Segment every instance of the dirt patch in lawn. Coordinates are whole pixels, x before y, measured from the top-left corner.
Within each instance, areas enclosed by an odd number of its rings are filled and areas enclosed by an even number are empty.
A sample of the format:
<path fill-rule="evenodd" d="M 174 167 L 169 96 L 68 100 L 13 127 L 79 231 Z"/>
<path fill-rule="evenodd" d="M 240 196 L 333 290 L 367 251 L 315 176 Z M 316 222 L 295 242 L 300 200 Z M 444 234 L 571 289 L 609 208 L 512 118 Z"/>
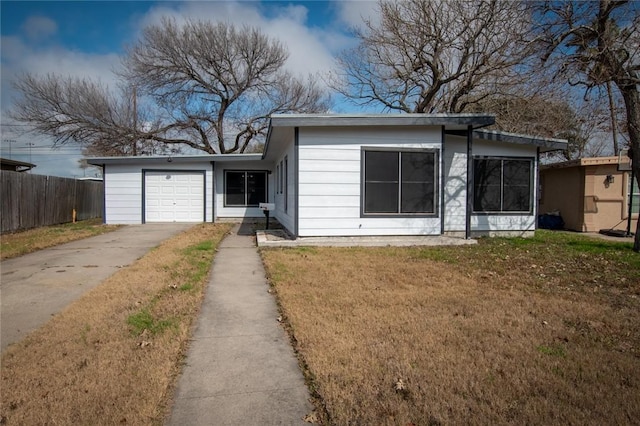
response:
<path fill-rule="evenodd" d="M 88 425 L 127 424 L 143 425 L 162 424 L 174 382 L 185 352 L 192 325 L 200 306 L 211 263 L 218 244 L 230 228 L 230 224 L 201 224 L 168 240 L 133 264 L 115 274 L 19 343 L 9 347 L 2 355 L 0 424 L 84 424 Z"/>
<path fill-rule="evenodd" d="M 640 417 L 640 257 L 624 245 L 540 231 L 535 239 L 485 239 L 476 246 L 429 248 L 310 248 L 262 250 L 264 261 L 313 393 L 317 396 L 319 416 L 324 424 L 631 424 Z"/>
<path fill-rule="evenodd" d="M 117 225 L 104 225 L 101 219 L 93 219 L 72 223 L 43 227 L 14 233 L 4 234 L 0 235 L 0 259 L 6 259 L 16 257 L 46 248 L 112 231 L 120 227 Z"/>

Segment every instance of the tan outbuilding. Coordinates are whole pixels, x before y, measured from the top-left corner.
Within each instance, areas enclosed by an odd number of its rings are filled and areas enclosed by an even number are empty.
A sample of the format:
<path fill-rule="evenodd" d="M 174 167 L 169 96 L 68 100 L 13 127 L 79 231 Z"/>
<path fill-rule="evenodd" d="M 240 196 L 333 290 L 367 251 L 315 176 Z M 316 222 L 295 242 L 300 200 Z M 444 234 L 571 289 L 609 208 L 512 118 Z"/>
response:
<path fill-rule="evenodd" d="M 631 173 L 627 157 L 604 157 L 584 158 L 540 167 L 540 195 L 539 214 L 559 212 L 565 223 L 565 228 L 582 232 L 595 232 L 612 229 L 627 230 L 629 205 L 631 190 Z M 635 232 L 640 204 L 640 196 L 636 182 L 633 187 L 631 232 Z"/>

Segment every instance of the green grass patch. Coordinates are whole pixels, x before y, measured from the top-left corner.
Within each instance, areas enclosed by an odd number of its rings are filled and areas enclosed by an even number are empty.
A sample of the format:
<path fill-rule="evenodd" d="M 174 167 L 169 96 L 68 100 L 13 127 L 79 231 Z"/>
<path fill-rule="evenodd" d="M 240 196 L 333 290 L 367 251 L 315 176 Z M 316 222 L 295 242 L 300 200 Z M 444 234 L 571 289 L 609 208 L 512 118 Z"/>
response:
<path fill-rule="evenodd" d="M 211 251 L 213 248 L 213 241 L 205 241 L 187 248 L 187 249 L 183 250 L 188 254 L 198 251 Z"/>
<path fill-rule="evenodd" d="M 178 320 L 172 317 L 164 318 L 154 316 L 155 308 L 159 303 L 163 303 L 169 294 L 177 290 L 183 292 L 191 292 L 202 287 L 210 268 L 215 249 L 219 241 L 206 240 L 179 250 L 179 260 L 163 268 L 170 276 L 172 281 L 179 281 L 184 283 L 180 285 L 173 285 L 163 288 L 150 299 L 146 306 L 136 313 L 131 315 L 126 320 L 134 335 L 140 335 L 146 330 L 154 335 L 162 332 L 169 328 L 176 328 Z"/>
<path fill-rule="evenodd" d="M 539 352 L 546 355 L 557 357 L 565 358 L 566 356 L 566 352 L 565 348 L 559 345 L 551 345 L 547 346 L 545 345 L 541 345 L 536 348 L 538 352 Z"/>
<path fill-rule="evenodd" d="M 536 276 L 545 281 L 549 278 L 562 285 L 574 285 L 582 287 L 586 284 L 607 284 L 611 287 L 627 286 L 640 280 L 640 255 L 632 251 L 632 243 L 604 240 L 575 233 L 538 230 L 533 238 L 480 238 L 477 245 L 449 247 L 410 248 L 410 256 L 417 260 L 430 260 L 458 266 L 469 271 L 490 271 L 502 275 L 515 268 L 524 274 Z"/>
<path fill-rule="evenodd" d="M 208 273 L 211 265 L 211 260 L 214 253 L 215 246 L 213 241 L 204 241 L 204 242 L 188 247 L 182 251 L 189 265 L 188 271 L 185 276 L 182 277 L 184 282 L 180 288 L 186 290 L 193 288 L 194 284 L 202 281 Z"/>
<path fill-rule="evenodd" d="M 292 248 L 293 251 L 297 253 L 304 254 L 310 254 L 317 253 L 318 249 L 315 247 L 308 246 L 304 246 L 302 247 Z"/>
<path fill-rule="evenodd" d="M 169 328 L 177 328 L 177 322 L 174 318 L 162 319 L 155 318 L 148 308 L 144 308 L 137 313 L 130 315 L 127 319 L 127 323 L 131 328 L 132 334 L 137 336 L 142 334 L 146 330 L 153 335 L 159 334 Z"/>

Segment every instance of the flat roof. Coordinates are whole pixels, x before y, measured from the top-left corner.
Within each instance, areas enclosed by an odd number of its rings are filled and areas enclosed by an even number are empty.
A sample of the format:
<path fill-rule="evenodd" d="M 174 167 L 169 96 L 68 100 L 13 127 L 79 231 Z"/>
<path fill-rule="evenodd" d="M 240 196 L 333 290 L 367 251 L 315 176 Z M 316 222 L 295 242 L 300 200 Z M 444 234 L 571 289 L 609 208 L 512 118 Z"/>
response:
<path fill-rule="evenodd" d="M 506 132 L 483 130 L 478 129 L 495 124 L 495 116 L 487 114 L 454 113 L 434 114 L 417 114 L 275 114 L 271 116 L 264 152 L 260 154 L 216 154 L 181 156 L 96 157 L 86 160 L 89 164 L 102 166 L 108 164 L 112 164 L 173 162 L 180 163 L 209 162 L 256 161 L 262 159 L 266 159 L 274 129 L 279 129 L 277 133 L 290 131 L 297 127 L 352 127 L 375 126 L 443 126 L 454 133 L 465 131 L 470 125 L 474 130 L 474 137 L 483 140 L 535 146 L 540 147 L 542 151 L 562 150 L 567 148 L 567 140 L 538 137 Z"/>
<path fill-rule="evenodd" d="M 580 167 L 590 166 L 605 165 L 617 165 L 621 162 L 618 156 L 608 156 L 606 157 L 589 157 L 555 163 L 543 165 L 541 165 L 541 169 L 559 168 Z M 622 164 L 628 165 L 630 161 L 623 161 Z M 625 158 L 628 160 L 628 157 Z"/>
<path fill-rule="evenodd" d="M 0 164 L 4 164 L 12 166 L 17 166 L 33 168 L 37 165 L 30 163 L 16 160 L 4 158 L 0 158 Z"/>
<path fill-rule="evenodd" d="M 470 126 L 474 128 L 479 128 L 495 124 L 495 116 L 486 114 L 473 114 L 465 113 L 455 114 L 451 113 L 443 114 L 419 114 L 413 113 L 411 114 L 275 114 L 271 116 L 270 127 L 287 127 L 340 126 L 462 126 Z"/>
<path fill-rule="evenodd" d="M 262 159 L 262 153 L 255 154 L 220 154 L 198 155 L 185 156 L 181 155 L 163 156 L 136 156 L 114 157 L 100 157 L 88 158 L 87 161 L 89 164 L 101 166 L 108 164 L 154 163 L 164 162 L 175 163 L 218 162 L 251 161 L 257 161 Z"/>

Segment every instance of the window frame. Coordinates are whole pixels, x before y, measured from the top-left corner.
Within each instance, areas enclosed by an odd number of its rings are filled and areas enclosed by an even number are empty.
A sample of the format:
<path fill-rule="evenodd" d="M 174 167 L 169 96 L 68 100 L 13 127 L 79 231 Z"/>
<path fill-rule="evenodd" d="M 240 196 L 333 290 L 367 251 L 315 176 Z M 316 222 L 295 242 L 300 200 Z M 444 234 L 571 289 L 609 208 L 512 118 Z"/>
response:
<path fill-rule="evenodd" d="M 279 194 L 283 194 L 283 177 L 284 173 L 283 166 L 283 161 L 282 159 L 279 163 L 280 173 L 278 179 L 278 184 Z"/>
<path fill-rule="evenodd" d="M 281 167 L 281 171 L 282 169 L 284 170 L 283 175 L 283 179 L 282 181 L 283 185 L 281 193 L 283 194 L 284 198 L 284 212 L 288 214 L 288 204 L 289 206 L 288 197 L 288 156 L 285 156 L 282 163 L 283 167 Z"/>
<path fill-rule="evenodd" d="M 439 217 L 440 205 L 440 150 L 437 148 L 407 148 L 389 147 L 361 146 L 360 200 L 360 218 L 435 218 Z M 366 205 L 366 152 L 391 152 L 398 153 L 398 213 L 369 213 L 365 211 Z M 434 170 L 433 183 L 433 212 L 423 212 L 409 213 L 401 212 L 402 206 L 402 153 L 429 153 L 433 154 L 433 166 Z"/>
<path fill-rule="evenodd" d="M 479 216 L 497 215 L 504 216 L 512 216 L 533 215 L 535 206 L 535 177 L 536 157 L 500 156 L 492 156 L 474 155 L 471 160 L 472 162 L 472 186 L 473 190 L 472 209 L 472 214 Z M 475 180 L 476 160 L 497 160 L 501 161 L 501 172 L 500 195 L 501 210 L 490 211 L 482 210 L 476 210 L 475 201 L 476 189 Z M 503 210 L 504 198 L 504 161 L 526 161 L 530 163 L 529 176 L 529 210 L 507 211 Z"/>
<path fill-rule="evenodd" d="M 264 174 L 264 180 L 265 184 L 264 191 L 264 202 L 268 202 L 269 186 L 268 177 L 269 171 L 265 170 L 248 170 L 224 169 L 224 207 L 253 208 L 259 207 L 259 203 L 257 204 L 248 204 L 248 198 L 249 192 L 247 187 L 248 183 L 247 174 L 250 173 L 257 173 Z M 244 193 L 244 204 L 229 204 L 227 200 L 228 192 L 228 173 L 244 173 L 244 180 L 245 184 Z"/>

